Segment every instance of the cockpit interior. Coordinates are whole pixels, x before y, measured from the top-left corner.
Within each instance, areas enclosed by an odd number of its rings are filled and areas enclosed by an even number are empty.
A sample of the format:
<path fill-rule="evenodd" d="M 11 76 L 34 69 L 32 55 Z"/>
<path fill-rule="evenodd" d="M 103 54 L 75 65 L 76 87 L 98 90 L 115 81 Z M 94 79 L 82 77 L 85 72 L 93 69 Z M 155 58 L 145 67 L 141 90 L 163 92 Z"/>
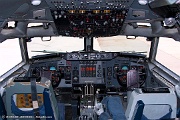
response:
<path fill-rule="evenodd" d="M 0 77 L 0 120 L 19 120 L 23 119 L 42 120 L 157 120 L 164 119 L 179 120 L 180 116 L 180 75 L 158 62 L 156 58 L 160 38 L 171 38 L 172 41 L 180 42 L 180 0 L 0 0 L 0 45 L 7 41 L 12 41 L 16 39 L 19 43 L 21 53 L 22 61 L 14 67 L 10 69 Z M 95 39 L 101 38 L 108 39 L 110 44 L 112 36 L 124 36 L 124 41 L 132 40 L 141 37 L 149 46 L 149 52 L 139 51 L 134 51 L 135 47 L 140 48 L 137 43 L 130 47 L 131 51 L 124 49 L 120 51 L 116 50 L 103 51 L 95 49 Z M 55 42 L 56 45 L 63 46 L 65 41 L 64 37 L 73 38 L 82 38 L 83 49 L 79 49 L 75 51 L 67 51 L 66 46 L 64 52 L 43 50 L 36 46 L 40 43 L 31 44 L 38 38 L 50 48 L 53 50 L 54 48 L 49 41 L 54 41 L 51 39 L 57 39 L 56 36 L 61 36 L 62 42 Z M 29 48 L 34 46 L 36 50 L 30 52 L 43 53 L 30 56 Z M 122 44 L 122 46 L 130 46 L 130 44 Z M 7 24 L 13 22 L 12 27 Z M 120 49 L 121 45 L 116 48 Z M 73 44 L 70 40 L 69 44 Z M 178 72 L 178 64 L 176 68 Z M 13 49 L 11 54 L 14 54 Z M 115 42 L 112 44 L 119 44 Z"/>

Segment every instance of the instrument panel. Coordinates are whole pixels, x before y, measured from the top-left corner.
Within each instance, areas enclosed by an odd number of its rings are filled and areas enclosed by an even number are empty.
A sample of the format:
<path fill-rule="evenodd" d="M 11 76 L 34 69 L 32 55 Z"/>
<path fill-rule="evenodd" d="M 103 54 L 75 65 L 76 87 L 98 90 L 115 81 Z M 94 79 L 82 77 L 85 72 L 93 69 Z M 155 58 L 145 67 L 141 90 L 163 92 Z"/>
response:
<path fill-rule="evenodd" d="M 120 9 L 127 8 L 132 4 L 133 0 L 46 0 L 47 4 L 49 5 L 52 10 L 60 9 L 62 10 L 64 9 L 69 10 L 67 9 L 72 10 L 76 9 L 79 10 L 86 10 L 84 9 L 89 10 L 96 9 L 100 10 L 103 9 L 101 10 L 108 9 Z"/>
<path fill-rule="evenodd" d="M 68 53 L 67 56 L 67 60 L 106 60 L 111 59 L 118 54 L 115 53 L 113 54 L 111 53 L 109 53 L 105 52 L 107 53 L 103 52 L 99 53 L 100 52 L 88 53 L 80 53 L 76 52 L 74 53 Z"/>
<path fill-rule="evenodd" d="M 55 88 L 71 87 L 80 85 L 89 84 L 102 85 L 106 87 L 107 88 L 121 88 L 126 89 L 127 87 L 127 75 L 130 70 L 134 70 L 138 72 L 137 73 L 139 85 L 145 81 L 146 79 L 147 70 L 146 69 L 145 62 L 142 62 L 145 57 L 141 56 L 128 56 L 130 55 L 125 56 L 119 53 L 115 52 L 95 52 L 91 53 L 81 52 L 74 52 L 70 53 L 60 53 L 58 58 L 51 60 L 39 60 L 34 62 L 30 69 L 33 67 L 40 69 L 41 73 L 41 75 L 44 75 L 44 72 L 48 72 L 50 74 L 49 78 L 52 82 L 52 86 Z M 141 60 L 139 59 L 142 59 L 141 63 L 137 63 Z"/>
<path fill-rule="evenodd" d="M 102 37 L 119 35 L 123 26 L 123 24 L 125 20 L 130 6 L 133 2 L 133 0 L 81 0 L 46 0 L 47 3 L 50 8 L 54 21 L 55 24 L 59 35 L 68 36 L 78 37 L 91 36 Z"/>
<path fill-rule="evenodd" d="M 119 34 L 123 25 L 124 22 L 127 15 L 128 10 L 127 9 L 117 10 L 112 10 L 108 9 L 102 10 L 97 9 L 93 10 L 83 10 L 61 10 L 57 9 L 59 10 L 51 11 L 55 23 L 56 25 L 57 30 L 58 28 L 59 35 L 68 36 L 78 37 L 91 36 L 103 37 L 104 36 L 114 36 Z"/>

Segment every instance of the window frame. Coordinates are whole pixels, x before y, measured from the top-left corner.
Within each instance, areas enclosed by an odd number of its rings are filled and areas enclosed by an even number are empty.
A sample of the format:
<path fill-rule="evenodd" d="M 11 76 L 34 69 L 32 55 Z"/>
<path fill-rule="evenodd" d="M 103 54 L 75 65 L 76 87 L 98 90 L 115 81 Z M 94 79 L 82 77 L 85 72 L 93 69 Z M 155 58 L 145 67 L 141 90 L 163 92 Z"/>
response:
<path fill-rule="evenodd" d="M 153 75 L 153 73 L 157 74 L 170 82 L 170 84 L 172 84 L 168 87 L 172 87 L 171 85 L 173 85 L 173 86 L 177 85 L 180 81 L 180 76 L 175 73 L 164 65 L 158 61 L 156 59 L 157 52 L 159 43 L 159 37 L 154 37 L 156 38 L 152 38 L 151 41 L 151 46 L 149 56 L 149 67 L 152 73 Z"/>
<path fill-rule="evenodd" d="M 0 87 L 5 86 L 10 79 L 12 74 L 21 68 L 26 64 L 27 64 L 29 59 L 28 56 L 27 49 L 27 45 L 25 39 L 21 38 L 19 40 L 19 45 L 22 59 L 20 63 L 16 63 L 18 64 L 16 65 L 6 72 L 0 76 Z"/>

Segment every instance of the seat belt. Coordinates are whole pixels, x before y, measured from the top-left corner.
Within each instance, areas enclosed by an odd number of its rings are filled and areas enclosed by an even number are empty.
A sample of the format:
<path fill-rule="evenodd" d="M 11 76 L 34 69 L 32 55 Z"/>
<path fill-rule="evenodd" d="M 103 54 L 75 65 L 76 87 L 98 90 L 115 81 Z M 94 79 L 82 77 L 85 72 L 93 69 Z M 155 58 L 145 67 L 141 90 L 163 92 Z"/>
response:
<path fill-rule="evenodd" d="M 31 83 L 31 96 L 33 108 L 35 120 L 40 120 L 39 115 L 40 117 L 39 108 L 37 97 L 37 93 L 36 82 L 35 72 L 37 71 L 33 70 L 32 71 L 32 75 L 30 79 Z"/>

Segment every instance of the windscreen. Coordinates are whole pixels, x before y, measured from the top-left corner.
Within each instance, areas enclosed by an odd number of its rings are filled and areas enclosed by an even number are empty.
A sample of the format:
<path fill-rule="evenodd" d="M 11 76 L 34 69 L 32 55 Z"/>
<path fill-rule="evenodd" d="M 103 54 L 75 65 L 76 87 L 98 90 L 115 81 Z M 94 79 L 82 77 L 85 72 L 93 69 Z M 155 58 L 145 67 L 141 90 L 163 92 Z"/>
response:
<path fill-rule="evenodd" d="M 33 56 L 47 54 L 59 52 L 63 52 L 82 51 L 84 48 L 84 39 L 82 38 L 64 37 L 52 37 L 50 41 L 42 41 L 41 38 L 33 38 L 32 41 L 27 43 L 29 58 L 30 58 Z M 144 54 L 149 55 L 150 46 L 150 42 L 145 40 L 147 38 L 139 37 L 135 39 L 127 39 L 126 37 L 122 36 L 115 36 L 113 37 L 106 37 L 94 38 L 93 47 L 94 45 L 94 50 L 100 51 L 113 52 L 136 52 Z"/>

